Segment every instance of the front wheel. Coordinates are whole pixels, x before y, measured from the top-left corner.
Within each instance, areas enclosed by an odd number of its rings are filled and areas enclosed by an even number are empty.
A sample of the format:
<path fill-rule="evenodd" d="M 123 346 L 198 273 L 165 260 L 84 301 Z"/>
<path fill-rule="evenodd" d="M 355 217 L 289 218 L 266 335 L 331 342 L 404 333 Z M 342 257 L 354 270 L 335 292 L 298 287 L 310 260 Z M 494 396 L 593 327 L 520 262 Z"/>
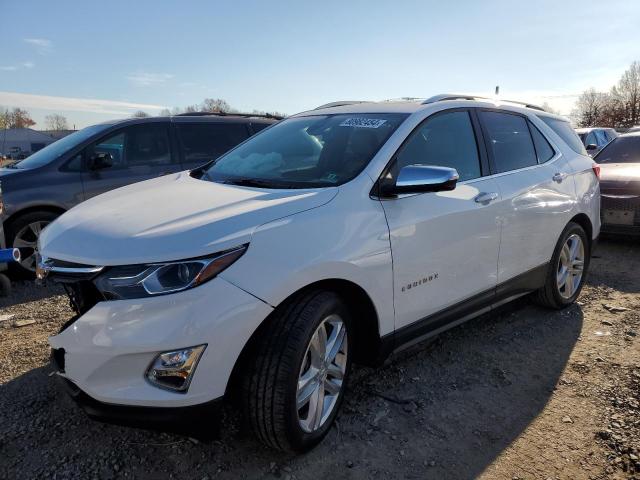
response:
<path fill-rule="evenodd" d="M 350 370 L 349 338 L 350 318 L 346 308 L 338 296 L 331 292 L 315 291 L 306 294 L 275 312 L 261 335 L 243 381 L 244 414 L 254 432 L 263 443 L 280 450 L 301 452 L 312 448 L 326 436 L 338 412 L 343 397 L 345 384 Z"/>
<path fill-rule="evenodd" d="M 19 263 L 10 264 L 11 271 L 21 277 L 26 278 L 32 278 L 35 276 L 36 264 L 37 242 L 40 234 L 42 230 L 59 216 L 59 213 L 48 211 L 36 211 L 22 215 L 11 222 L 7 229 L 6 233 L 7 245 L 20 250 L 21 255 L 21 259 Z"/>
<path fill-rule="evenodd" d="M 590 249 L 591 245 L 586 233 L 580 225 L 570 222 L 567 226 L 560 237 L 550 263 L 545 286 L 535 293 L 536 302 L 549 308 L 560 309 L 573 303 L 581 292 L 588 270 L 591 253 Z"/>

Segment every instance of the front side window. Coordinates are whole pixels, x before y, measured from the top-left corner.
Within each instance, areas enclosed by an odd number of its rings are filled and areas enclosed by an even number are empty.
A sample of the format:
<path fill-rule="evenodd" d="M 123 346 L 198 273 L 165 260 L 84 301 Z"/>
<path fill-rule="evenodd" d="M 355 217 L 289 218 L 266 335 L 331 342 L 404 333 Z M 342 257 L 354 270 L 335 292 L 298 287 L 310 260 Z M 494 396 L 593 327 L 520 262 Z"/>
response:
<path fill-rule="evenodd" d="M 125 144 L 125 133 L 121 131 L 99 141 L 89 149 L 89 158 L 98 154 L 110 154 L 112 159 L 112 168 L 125 168 L 125 162 L 124 154 Z"/>
<path fill-rule="evenodd" d="M 203 164 L 215 159 L 240 143 L 246 139 L 249 135 L 245 124 L 235 123 L 177 123 L 177 127 L 183 149 L 184 161 L 188 163 L 196 163 Z"/>
<path fill-rule="evenodd" d="M 314 188 L 340 185 L 352 179 L 361 172 L 400 124 L 407 118 L 408 114 L 341 114 L 298 117 L 285 120 L 249 139 L 241 145 L 225 154 L 207 168 L 202 177 L 204 180 L 267 188 Z"/>
<path fill-rule="evenodd" d="M 418 164 L 449 167 L 457 170 L 461 181 L 470 180 L 481 176 L 481 170 L 476 139 L 468 111 L 453 111 L 455 112 L 441 113 L 429 118 L 415 130 L 397 155 L 394 167 L 395 172 L 408 165 Z"/>
<path fill-rule="evenodd" d="M 640 163 L 640 136 L 622 136 L 615 139 L 599 152 L 593 159 L 598 163 Z"/>
<path fill-rule="evenodd" d="M 488 111 L 481 111 L 480 115 L 486 129 L 490 148 L 493 156 L 497 173 L 501 173 L 536 165 L 538 161 L 526 119 L 519 115 L 507 113 Z"/>
<path fill-rule="evenodd" d="M 571 149 L 580 154 L 587 155 L 584 145 L 575 131 L 567 121 L 541 115 L 537 116 L 554 131 Z"/>

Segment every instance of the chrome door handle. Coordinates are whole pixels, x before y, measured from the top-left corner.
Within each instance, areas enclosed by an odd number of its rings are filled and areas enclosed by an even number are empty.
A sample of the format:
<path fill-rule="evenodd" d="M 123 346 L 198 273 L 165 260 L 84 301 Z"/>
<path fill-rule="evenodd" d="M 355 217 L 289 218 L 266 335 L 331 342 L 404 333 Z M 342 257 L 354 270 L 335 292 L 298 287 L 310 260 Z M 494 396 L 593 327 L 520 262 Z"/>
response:
<path fill-rule="evenodd" d="M 566 173 L 556 173 L 552 178 L 552 180 L 558 183 L 561 183 L 567 175 Z"/>
<path fill-rule="evenodd" d="M 477 195 L 474 199 L 475 203 L 487 204 L 497 199 L 499 195 L 495 192 L 481 192 L 481 193 Z"/>

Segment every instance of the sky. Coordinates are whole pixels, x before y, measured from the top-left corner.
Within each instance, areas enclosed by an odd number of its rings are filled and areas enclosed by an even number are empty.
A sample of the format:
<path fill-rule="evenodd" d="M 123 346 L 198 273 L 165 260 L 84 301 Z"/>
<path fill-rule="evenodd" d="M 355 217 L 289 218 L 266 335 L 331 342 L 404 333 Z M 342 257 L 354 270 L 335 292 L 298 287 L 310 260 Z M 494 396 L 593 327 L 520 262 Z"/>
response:
<path fill-rule="evenodd" d="M 138 109 L 156 115 L 161 109 L 200 103 L 205 97 L 222 98 L 243 112 L 255 109 L 293 114 L 334 100 L 379 100 L 403 97 L 425 97 L 448 92 L 492 95 L 497 84 L 502 98 L 549 104 L 563 114 L 570 114 L 578 94 L 590 87 L 607 91 L 634 60 L 640 60 L 640 1 L 529 1 L 325 0 L 317 2 L 275 0 L 203 1 L 137 0 L 98 2 L 83 0 L 0 0 L 0 106 L 26 108 L 37 123 L 36 128 L 44 128 L 44 116 L 53 113 L 63 114 L 76 129 L 106 120 L 131 116 Z"/>

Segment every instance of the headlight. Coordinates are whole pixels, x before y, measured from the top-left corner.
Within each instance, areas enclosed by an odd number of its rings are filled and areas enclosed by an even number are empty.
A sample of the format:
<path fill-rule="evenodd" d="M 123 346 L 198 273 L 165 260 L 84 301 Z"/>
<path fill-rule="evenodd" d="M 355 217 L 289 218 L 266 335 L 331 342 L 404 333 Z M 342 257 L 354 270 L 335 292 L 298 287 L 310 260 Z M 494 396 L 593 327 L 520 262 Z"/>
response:
<path fill-rule="evenodd" d="M 213 278 L 240 258 L 247 249 L 247 244 L 237 248 L 218 253 L 209 257 L 173 262 L 113 267 L 107 270 L 94 280 L 96 286 L 107 299 L 123 299 L 138 298 L 177 292 L 195 287 Z"/>

